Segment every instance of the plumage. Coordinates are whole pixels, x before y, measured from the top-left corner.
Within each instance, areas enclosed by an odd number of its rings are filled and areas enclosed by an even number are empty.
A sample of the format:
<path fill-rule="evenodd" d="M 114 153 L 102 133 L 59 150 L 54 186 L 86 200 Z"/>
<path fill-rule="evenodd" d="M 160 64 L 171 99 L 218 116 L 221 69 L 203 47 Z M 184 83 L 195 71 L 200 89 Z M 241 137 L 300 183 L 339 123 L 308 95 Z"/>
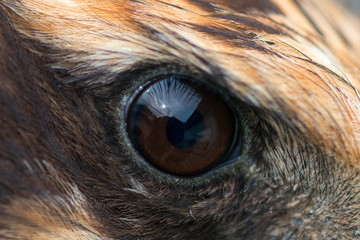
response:
<path fill-rule="evenodd" d="M 355 239 L 360 237 L 359 185 L 360 129 L 359 67 L 360 63 L 360 20 L 342 2 L 333 0 L 211 0 L 137 0 L 1 0 L 0 5 L 0 124 L 0 239 L 283 239 Z M 243 155 L 234 167 L 204 177 L 190 178 L 175 177 L 155 170 L 140 161 L 126 134 L 126 101 L 143 84 L 157 76 L 173 74 L 188 75 L 216 88 L 230 99 L 239 110 L 245 137 Z"/>

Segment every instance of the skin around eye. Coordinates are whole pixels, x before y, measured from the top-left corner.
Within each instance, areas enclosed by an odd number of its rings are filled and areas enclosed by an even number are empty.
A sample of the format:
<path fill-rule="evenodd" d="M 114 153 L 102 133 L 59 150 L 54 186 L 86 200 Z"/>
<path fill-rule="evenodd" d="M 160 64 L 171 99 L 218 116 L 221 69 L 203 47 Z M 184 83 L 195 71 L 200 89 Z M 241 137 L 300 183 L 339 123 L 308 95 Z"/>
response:
<path fill-rule="evenodd" d="M 137 95 L 131 105 L 128 114 L 128 134 L 136 150 L 142 155 L 144 159 L 157 168 L 167 173 L 182 176 L 194 176 L 203 173 L 224 162 L 229 155 L 238 136 L 237 131 L 238 127 L 233 111 L 225 101 L 217 94 L 206 87 L 185 77 L 171 76 L 162 79 L 153 83 Z"/>

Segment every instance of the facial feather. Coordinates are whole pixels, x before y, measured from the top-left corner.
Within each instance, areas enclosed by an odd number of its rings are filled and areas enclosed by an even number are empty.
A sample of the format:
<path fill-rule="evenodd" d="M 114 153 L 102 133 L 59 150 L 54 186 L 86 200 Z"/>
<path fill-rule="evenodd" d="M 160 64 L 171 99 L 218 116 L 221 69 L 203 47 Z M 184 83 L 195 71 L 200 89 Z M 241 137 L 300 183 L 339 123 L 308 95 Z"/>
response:
<path fill-rule="evenodd" d="M 3 88 L 15 88 L 3 98 L 15 96 L 11 106 L 27 116 L 37 103 L 26 101 L 20 97 L 22 87 L 35 84 L 34 91 L 25 92 L 30 99 L 39 93 L 41 105 L 48 113 L 46 119 L 55 121 L 54 127 L 37 123 L 17 123 L 19 116 L 14 114 L 3 119 L 12 129 L 19 128 L 20 135 L 0 132 L 9 139 L 17 139 L 17 145 L 26 156 L 20 157 L 8 153 L 10 165 L 19 166 L 18 161 L 32 162 L 41 158 L 56 176 L 46 180 L 38 198 L 18 197 L 3 205 L 3 212 L 13 220 L 8 223 L 0 218 L 8 232 L 4 231 L 3 236 L 21 239 L 25 234 L 34 238 L 112 239 L 130 237 L 159 238 L 189 238 L 190 233 L 199 239 L 214 236 L 232 239 L 240 238 L 259 239 L 260 233 L 270 239 L 285 238 L 286 233 L 305 239 L 355 237 L 358 224 L 358 204 L 352 199 L 358 199 L 359 119 L 359 87 L 360 46 L 359 19 L 334 0 L 229 1 L 223 0 L 212 1 L 184 0 L 178 1 L 52 0 L 5 0 L 0 3 L 4 23 L 15 29 L 3 29 L 4 42 L 2 56 L 10 57 L 14 63 L 26 56 L 24 69 L 32 76 L 14 86 L 16 77 L 7 72 L 0 75 L 7 82 Z M 130 164 L 126 165 L 133 156 L 126 151 L 126 143 L 112 130 L 113 103 L 119 99 L 103 101 L 100 93 L 104 87 L 119 86 L 130 84 L 125 76 L 150 63 L 155 66 L 180 65 L 214 78 L 209 83 L 225 88 L 237 99 L 248 106 L 255 119 L 249 126 L 257 131 L 261 137 L 251 137 L 255 165 L 245 176 L 229 177 L 221 184 L 186 187 L 179 186 L 179 193 L 170 197 L 175 190 L 172 185 L 160 183 L 153 177 L 139 178 L 141 170 Z M 42 144 L 54 137 L 54 145 L 39 150 L 24 147 L 22 141 L 31 144 Z M 46 188 L 58 182 L 48 199 L 42 196 Z M 8 53 L 5 49 L 14 49 L 9 36 L 17 41 L 20 50 Z M 35 141 L 34 134 L 44 128 L 47 136 Z M 14 228 L 16 222 L 37 223 L 36 227 L 24 225 Z M 54 173 L 64 168 L 66 172 L 61 178 Z M 38 174 L 45 176 L 47 171 L 40 167 Z M 24 111 L 19 107 L 23 102 L 27 104 Z M 21 179 L 15 178 L 13 190 Z M 12 70 L 20 71 L 21 66 L 16 65 Z M 197 189 L 194 194 L 188 193 L 189 189 Z M 33 132 L 25 128 L 35 125 Z M 120 140 L 120 149 L 113 146 Z M 26 193 L 31 194 L 29 183 Z M 35 58 L 38 64 L 29 63 Z M 39 112 L 30 115 L 38 118 Z M 1 183 L 9 181 L 5 176 Z M 37 181 L 33 186 L 40 186 Z"/>

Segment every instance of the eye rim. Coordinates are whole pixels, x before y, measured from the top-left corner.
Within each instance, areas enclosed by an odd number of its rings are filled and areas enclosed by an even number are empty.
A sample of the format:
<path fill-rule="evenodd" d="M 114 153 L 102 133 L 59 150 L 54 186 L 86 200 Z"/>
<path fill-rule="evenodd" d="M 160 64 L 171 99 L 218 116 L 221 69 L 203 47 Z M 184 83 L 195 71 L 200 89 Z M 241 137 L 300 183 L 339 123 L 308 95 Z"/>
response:
<path fill-rule="evenodd" d="M 196 176 L 200 175 L 206 172 L 211 171 L 219 166 L 232 160 L 232 158 L 241 154 L 242 146 L 242 133 L 240 124 L 235 114 L 231 104 L 222 98 L 222 96 L 212 89 L 203 84 L 201 84 L 193 79 L 179 75 L 169 75 L 160 77 L 139 91 L 128 104 L 128 108 L 126 109 L 127 121 L 127 129 L 128 135 L 131 140 L 134 147 L 143 157 L 148 162 L 162 171 L 172 175 L 185 177 Z M 163 84 L 177 85 L 190 88 L 202 95 L 204 103 L 199 104 L 198 111 L 203 111 L 207 109 L 203 114 L 208 113 L 212 113 L 216 115 L 209 115 L 210 119 L 214 117 L 219 121 L 217 129 L 224 134 L 212 137 L 213 144 L 211 148 L 215 150 L 211 155 L 214 154 L 218 156 L 216 157 L 204 158 L 203 155 L 207 153 L 205 151 L 194 160 L 194 168 L 185 169 L 174 167 L 174 163 L 167 165 L 163 165 L 157 159 L 160 155 L 143 150 L 145 149 L 148 143 L 140 138 L 134 137 L 134 128 L 134 112 L 139 107 L 138 103 L 149 89 L 160 87 L 159 84 L 164 88 Z M 227 119 L 229 125 L 222 125 L 223 118 Z M 183 155 L 182 151 L 174 153 L 175 160 L 178 154 Z M 220 148 L 216 148 L 220 145 L 221 146 L 224 141 L 228 143 Z M 221 108 L 217 107 L 214 108 L 215 104 L 217 106 L 221 106 Z M 209 108 L 210 103 L 213 107 Z M 222 148 L 222 152 L 218 151 Z"/>
<path fill-rule="evenodd" d="M 248 113 L 253 112 L 252 108 L 242 101 L 230 91 L 224 87 L 216 83 L 216 81 L 204 73 L 196 72 L 194 75 L 193 72 L 179 74 L 178 71 L 170 71 L 165 74 L 156 75 L 151 78 L 143 78 L 142 81 L 136 81 L 128 88 L 120 101 L 118 109 L 118 119 L 120 119 L 119 130 L 123 144 L 127 149 L 127 155 L 132 162 L 136 167 L 140 168 L 141 174 L 149 174 L 150 177 L 166 184 L 188 186 L 198 186 L 204 184 L 208 184 L 213 181 L 225 177 L 238 176 L 240 172 L 243 175 L 247 175 L 252 166 L 255 164 L 254 158 L 251 154 L 249 141 L 250 142 L 252 138 L 251 132 L 249 127 L 250 123 L 248 117 L 238 117 L 248 115 Z M 242 142 L 238 148 L 241 148 L 241 153 L 237 157 L 230 160 L 226 160 L 210 170 L 195 176 L 179 176 L 167 173 L 157 168 L 150 163 L 135 149 L 127 131 L 128 125 L 127 120 L 129 110 L 133 102 L 141 92 L 155 82 L 174 75 L 189 79 L 203 85 L 205 85 L 217 94 L 221 95 L 221 97 L 233 112 L 235 120 L 241 123 L 237 125 L 242 127 L 240 137 L 241 139 L 236 142 Z M 190 76 L 196 76 L 196 79 Z M 231 152 L 230 156 L 234 155 Z"/>

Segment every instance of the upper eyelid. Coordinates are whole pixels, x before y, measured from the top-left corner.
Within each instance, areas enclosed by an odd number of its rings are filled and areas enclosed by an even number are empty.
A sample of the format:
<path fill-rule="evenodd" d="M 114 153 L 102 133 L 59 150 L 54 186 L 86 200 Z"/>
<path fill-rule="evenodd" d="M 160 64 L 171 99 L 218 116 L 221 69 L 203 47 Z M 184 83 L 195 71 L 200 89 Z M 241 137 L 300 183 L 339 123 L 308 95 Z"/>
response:
<path fill-rule="evenodd" d="M 316 141 L 327 145 L 323 148 L 332 149 L 335 142 L 337 152 L 341 153 L 342 149 L 351 147 L 352 159 L 359 155 L 358 140 L 354 133 L 355 124 L 350 121 L 357 112 L 359 99 L 356 87 L 350 89 L 327 72 L 315 65 L 310 66 L 303 62 L 298 63 L 296 57 L 301 55 L 289 49 L 289 44 L 296 47 L 300 47 L 299 40 L 307 47 L 302 50 L 315 59 L 311 60 L 338 72 L 334 67 L 321 60 L 313 49 L 319 50 L 321 46 L 326 47 L 326 42 L 314 34 L 315 41 L 307 41 L 303 38 L 299 39 L 294 31 L 289 39 L 284 35 L 262 34 L 253 40 L 263 48 L 254 49 L 252 45 L 247 46 L 245 42 L 241 42 L 241 37 L 233 42 L 219 39 L 209 34 L 205 35 L 210 41 L 205 38 L 199 38 L 200 33 L 195 31 L 187 33 L 187 41 L 179 42 L 179 38 L 174 38 L 178 44 L 173 46 L 184 46 L 188 48 L 172 48 L 179 55 L 187 53 L 188 55 L 176 59 L 185 61 L 194 55 L 188 54 L 196 51 L 205 56 L 192 62 L 200 68 L 206 67 L 201 60 L 206 59 L 210 62 L 217 62 L 213 65 L 223 66 L 227 68 L 226 75 L 231 76 L 232 85 L 229 87 L 244 101 L 266 110 L 275 115 L 280 115 L 291 125 L 298 124 L 300 128 Z M 85 73 L 91 70 L 97 71 L 103 63 L 103 69 L 106 69 L 104 58 L 96 62 L 92 57 L 98 57 L 94 50 L 98 51 L 98 46 L 84 45 L 83 39 L 65 35 L 69 33 L 60 30 L 55 33 L 60 39 L 50 38 L 52 31 L 38 34 L 42 30 L 55 30 L 51 28 L 46 28 L 35 21 L 29 23 L 28 35 L 42 40 L 48 44 L 52 44 L 61 49 L 63 43 L 68 42 L 67 46 L 71 46 L 69 50 L 81 53 L 81 48 L 91 49 L 88 63 L 89 70 L 80 55 L 70 60 L 78 60 L 84 62 L 78 63 L 66 63 L 74 66 L 73 71 L 79 70 L 77 76 L 88 78 Z M 116 79 L 116 68 L 98 75 L 101 82 Z M 240 50 L 243 59 L 234 61 L 230 54 Z M 255 77 L 244 76 L 250 63 L 254 65 L 251 74 Z M 345 71 L 352 84 L 357 78 L 354 73 Z M 294 94 L 303 95 L 302 99 L 298 97 L 298 103 L 302 102 L 301 107 L 293 98 Z M 95 80 L 82 87 L 96 87 Z M 271 52 L 279 52 L 275 60 L 271 58 Z M 304 29 L 298 28 L 293 24 L 286 24 L 295 27 L 297 32 L 304 32 Z M 267 45 L 266 40 L 271 40 L 276 45 Z M 310 116 L 306 113 L 314 111 L 317 116 Z M 294 71 L 294 67 L 299 72 L 288 75 L 289 71 Z M 48 15 L 48 23 L 56 17 Z M 270 90 L 267 86 L 276 86 L 275 91 Z M 330 113 L 327 105 L 335 108 Z M 33 14 L 37 12 L 40 9 L 31 9 Z M 272 49 L 276 50 L 263 52 L 262 49 Z M 140 44 L 145 42 L 146 38 L 141 38 Z M 45 15 L 42 24 L 47 24 Z M 334 59 L 342 60 L 339 54 Z M 263 78 L 264 82 L 258 81 L 258 77 Z M 338 136 L 338 132 L 343 132 L 343 136 Z M 140 48 L 144 46 L 138 44 L 136 48 Z M 69 41 L 58 41 L 62 38 Z M 99 40 L 97 44 L 105 44 Z M 204 49 L 196 49 L 200 45 Z M 153 53 L 158 53 L 157 47 Z M 33 19 L 35 14 L 28 17 Z M 133 52 L 124 53 L 124 56 Z M 241 86 L 247 84 L 248 88 Z M 322 128 L 316 127 L 322 124 Z M 317 94 L 322 97 L 316 98 Z M 268 68 L 264 70 L 263 65 Z M 85 66 L 84 71 L 80 69 Z M 141 17 L 140 13 L 137 17 Z M 313 83 L 309 83 L 313 79 Z"/>

